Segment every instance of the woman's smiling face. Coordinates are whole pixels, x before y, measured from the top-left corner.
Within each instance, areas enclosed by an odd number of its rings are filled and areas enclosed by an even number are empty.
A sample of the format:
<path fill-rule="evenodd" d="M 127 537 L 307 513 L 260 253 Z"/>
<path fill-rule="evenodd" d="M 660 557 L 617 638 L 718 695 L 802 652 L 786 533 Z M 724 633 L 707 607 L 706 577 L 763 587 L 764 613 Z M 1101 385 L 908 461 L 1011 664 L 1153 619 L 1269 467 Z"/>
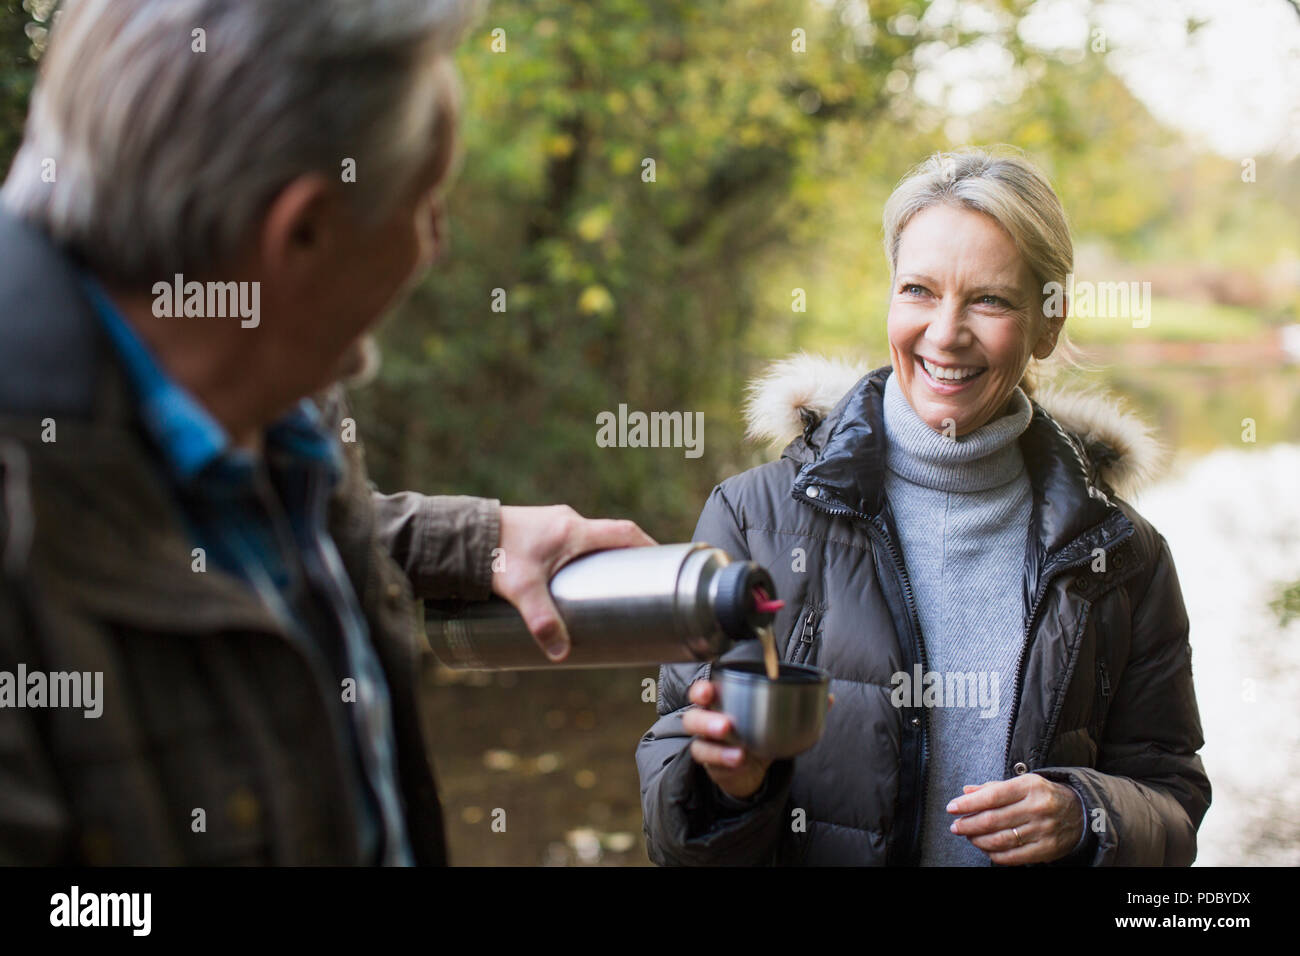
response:
<path fill-rule="evenodd" d="M 935 204 L 914 215 L 901 233 L 888 320 L 888 333 L 892 366 L 905 396 L 919 416 L 934 429 L 952 435 L 968 434 L 1001 414 L 1033 354 L 1042 360 L 1053 351 L 1064 316 L 1050 328 L 1042 313 L 1042 293 L 1010 237 L 991 217 L 964 207 Z"/>

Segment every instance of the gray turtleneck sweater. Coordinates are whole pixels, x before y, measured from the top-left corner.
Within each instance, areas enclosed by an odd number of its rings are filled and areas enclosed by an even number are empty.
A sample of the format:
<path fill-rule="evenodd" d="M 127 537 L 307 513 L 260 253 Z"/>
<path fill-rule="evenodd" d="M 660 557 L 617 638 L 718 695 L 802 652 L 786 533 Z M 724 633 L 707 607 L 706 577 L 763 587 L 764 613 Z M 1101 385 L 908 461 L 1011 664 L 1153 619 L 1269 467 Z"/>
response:
<path fill-rule="evenodd" d="M 1002 780 L 1016 669 L 1024 637 L 1021 585 L 1033 495 L 1017 440 L 1030 424 L 1032 409 L 1023 391 L 1015 388 L 1003 415 L 954 440 L 931 428 L 912 408 L 893 374 L 887 379 L 884 401 L 884 426 L 887 442 L 885 489 L 897 526 L 904 561 L 914 592 L 926 650 L 928 671 L 942 678 L 925 698 L 926 679 L 918 689 L 902 684 L 895 694 L 908 693 L 927 705 L 930 728 L 928 770 L 922 840 L 922 865 L 990 865 L 987 855 L 948 828 L 956 818 L 944 810 L 949 801 L 962 794 L 963 785 Z"/>

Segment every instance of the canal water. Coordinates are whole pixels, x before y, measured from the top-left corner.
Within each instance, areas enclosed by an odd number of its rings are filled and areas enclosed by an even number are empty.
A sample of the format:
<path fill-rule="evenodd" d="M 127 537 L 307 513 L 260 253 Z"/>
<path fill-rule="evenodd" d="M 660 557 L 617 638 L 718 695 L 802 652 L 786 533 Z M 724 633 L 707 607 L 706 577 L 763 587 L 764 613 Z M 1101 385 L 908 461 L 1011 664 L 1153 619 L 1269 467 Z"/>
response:
<path fill-rule="evenodd" d="M 1202 755 L 1213 789 L 1213 801 L 1200 830 L 1198 865 L 1300 865 L 1300 619 L 1283 626 L 1270 604 L 1285 583 L 1300 580 L 1300 445 L 1278 445 L 1219 450 L 1177 464 L 1171 475 L 1134 501 L 1136 507 L 1169 541 L 1189 616 L 1194 678 L 1206 742 Z"/>

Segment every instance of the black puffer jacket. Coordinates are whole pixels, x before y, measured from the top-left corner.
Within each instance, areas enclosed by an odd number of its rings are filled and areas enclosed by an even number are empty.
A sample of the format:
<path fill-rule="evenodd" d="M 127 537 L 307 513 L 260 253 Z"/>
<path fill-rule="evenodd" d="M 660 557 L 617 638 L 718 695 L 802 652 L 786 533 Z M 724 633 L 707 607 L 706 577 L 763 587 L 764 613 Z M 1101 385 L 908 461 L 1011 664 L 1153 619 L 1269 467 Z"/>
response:
<path fill-rule="evenodd" d="M 802 418 L 803 434 L 787 445 L 781 459 L 728 479 L 713 490 L 694 536 L 769 568 L 786 605 L 774 624 L 786 661 L 814 663 L 830 672 L 836 701 L 819 744 L 794 760 L 777 761 L 756 798 L 728 806 L 691 755 L 681 723 L 690 683 L 709 674 L 709 665 L 666 665 L 659 680 L 658 719 L 638 746 L 645 830 L 650 858 L 658 864 L 918 864 L 929 722 L 924 708 L 894 707 L 891 676 L 925 663 L 925 649 L 888 501 L 882 496 L 884 383 L 892 368 L 877 368 L 844 393 L 834 390 L 838 366 L 810 367 L 806 359 L 787 363 L 784 372 L 813 382 L 804 392 L 778 373 L 755 402 L 761 416 L 774 402 Z M 1020 440 L 1034 499 L 1023 573 L 1025 633 L 1005 754 L 1005 778 L 1030 771 L 1073 787 L 1083 799 L 1091 830 L 1086 848 L 1069 861 L 1105 865 L 1188 865 L 1195 858 L 1197 832 L 1212 792 L 1197 752 L 1204 742 L 1193 688 L 1187 618 L 1172 558 L 1164 538 L 1117 494 L 1127 492 L 1148 468 L 1152 442 L 1142 426 L 1097 397 L 1043 392 L 1033 404 L 1033 419 Z M 756 657 L 755 642 L 744 642 L 723 658 Z M 751 433 L 774 435 L 775 429 L 751 418 Z M 835 394 L 844 394 L 829 415 L 823 414 Z"/>

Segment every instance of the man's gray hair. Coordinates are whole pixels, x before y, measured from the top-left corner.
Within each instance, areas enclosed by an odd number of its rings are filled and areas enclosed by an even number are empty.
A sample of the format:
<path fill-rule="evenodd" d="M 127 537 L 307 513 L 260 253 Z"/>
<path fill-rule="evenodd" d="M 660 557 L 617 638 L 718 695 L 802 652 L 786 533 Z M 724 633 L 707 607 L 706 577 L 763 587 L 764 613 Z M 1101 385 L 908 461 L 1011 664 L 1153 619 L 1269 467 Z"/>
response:
<path fill-rule="evenodd" d="M 481 7 L 478 0 L 64 0 L 34 94 L 24 140 L 0 195 L 5 207 L 41 228 L 104 275 L 125 283 L 146 284 L 188 271 L 197 274 L 224 261 L 247 239 L 276 195 L 296 177 L 313 172 L 336 178 L 367 222 L 385 217 L 437 153 L 437 137 L 449 137 L 456 96 L 449 55 Z M 343 184 L 346 161 L 355 161 L 355 183 Z"/>

